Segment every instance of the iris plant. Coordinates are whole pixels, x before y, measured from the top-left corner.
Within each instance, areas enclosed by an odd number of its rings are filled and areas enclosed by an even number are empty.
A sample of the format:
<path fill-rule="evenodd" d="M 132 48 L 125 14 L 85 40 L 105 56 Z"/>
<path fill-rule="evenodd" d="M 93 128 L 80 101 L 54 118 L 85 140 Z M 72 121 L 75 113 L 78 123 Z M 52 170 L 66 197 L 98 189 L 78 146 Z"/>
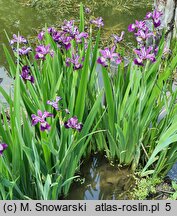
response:
<path fill-rule="evenodd" d="M 75 129 L 80 132 L 82 130 L 83 124 L 78 122 L 78 118 L 75 116 L 68 119 L 68 120 L 64 122 L 64 127 L 68 129 L 70 128 Z M 59 111 L 58 102 L 63 99 L 59 96 L 57 96 L 55 101 L 52 101 L 48 100 L 47 103 L 48 104 L 52 106 L 56 111 Z M 39 117 L 34 116 L 34 120 L 37 120 L 37 122 L 41 122 L 41 118 L 42 114 L 40 110 L 40 113 L 37 114 L 40 115 Z M 66 114 L 70 114 L 70 113 L 68 109 L 64 109 L 60 111 L 64 111 Z M 42 117 L 42 122 L 44 118 L 44 122 L 45 120 L 45 118 L 46 114 L 45 116 L 43 115 L 45 117 Z M 49 115 L 51 115 L 50 113 Z M 40 119 L 38 118 L 40 117 Z M 48 114 L 47 115 L 48 117 Z M 48 125 L 47 126 L 48 128 Z"/>
<path fill-rule="evenodd" d="M 155 10 L 153 12 L 149 12 L 147 13 L 145 18 L 148 19 L 152 19 L 153 21 L 154 27 L 157 28 L 161 25 L 161 20 L 162 12 Z"/>
<path fill-rule="evenodd" d="M 137 55 L 138 57 L 134 59 L 134 63 L 137 65 L 142 66 L 144 65 L 144 61 L 146 60 L 150 60 L 151 62 L 155 62 L 156 60 L 155 55 L 153 51 L 153 47 L 151 46 L 147 48 L 146 47 L 142 47 L 139 49 L 135 49 L 134 51 Z"/>
<path fill-rule="evenodd" d="M 75 39 L 77 43 L 81 43 L 83 38 L 86 39 L 88 38 L 88 33 L 84 32 L 80 32 L 82 33 L 79 33 L 75 35 Z"/>
<path fill-rule="evenodd" d="M 15 34 L 13 34 L 13 39 L 10 40 L 10 44 L 12 47 L 13 51 L 17 53 L 18 51 L 19 56 L 28 56 L 29 52 L 33 51 L 32 50 L 32 48 L 31 47 L 27 47 L 23 44 L 27 44 L 29 42 L 22 36 L 18 35 L 18 36 Z M 14 46 L 15 44 L 19 44 L 18 50 L 17 47 Z"/>
<path fill-rule="evenodd" d="M 18 37 L 16 34 L 13 34 L 13 38 L 14 39 L 10 40 L 10 45 L 12 45 L 16 43 L 23 44 L 27 44 L 28 42 L 24 37 L 19 35 Z"/>
<path fill-rule="evenodd" d="M 30 68 L 26 65 L 22 67 L 22 71 L 21 76 L 24 81 L 27 81 L 28 80 L 32 83 L 34 83 L 34 78 L 30 73 Z"/>
<path fill-rule="evenodd" d="M 119 36 L 115 34 L 112 35 L 112 36 L 114 39 L 114 43 L 116 44 L 121 42 L 124 38 L 124 35 L 125 33 L 126 32 L 122 31 L 120 36 Z"/>
<path fill-rule="evenodd" d="M 78 70 L 82 68 L 83 66 L 83 64 L 81 64 L 81 61 L 84 61 L 83 57 L 81 60 L 80 57 L 80 56 L 76 54 L 74 54 L 73 53 L 72 58 L 66 58 L 66 66 L 69 67 L 71 63 L 73 64 L 73 68 L 74 70 Z"/>
<path fill-rule="evenodd" d="M 46 46 L 42 45 L 37 46 L 35 50 L 36 50 L 36 54 L 35 57 L 36 59 L 40 59 L 45 60 L 46 55 L 49 54 L 50 54 L 52 58 L 54 54 L 54 51 L 52 50 L 50 50 L 50 44 Z"/>
<path fill-rule="evenodd" d="M 74 20 L 69 20 L 71 21 L 64 20 L 63 25 L 61 28 L 63 31 L 68 33 L 72 34 L 74 29 L 73 30 L 74 26 Z"/>
<path fill-rule="evenodd" d="M 48 99 L 47 104 L 52 106 L 54 109 L 58 111 L 59 110 L 58 103 L 61 99 L 62 100 L 63 99 L 59 96 L 57 96 L 55 101 L 51 101 L 49 100 Z"/>
<path fill-rule="evenodd" d="M 46 32 L 42 31 L 38 34 L 38 39 L 41 40 L 43 40 L 45 33 Z"/>
<path fill-rule="evenodd" d="M 0 154 L 1 156 L 6 148 L 7 150 L 8 145 L 5 143 L 0 143 Z"/>
<path fill-rule="evenodd" d="M 82 130 L 83 124 L 82 123 L 78 123 L 78 118 L 75 116 L 67 120 L 64 124 L 65 128 L 70 128 L 75 129 L 80 132 Z"/>
<path fill-rule="evenodd" d="M 145 60 L 150 60 L 151 62 L 155 62 L 158 49 L 156 38 L 156 36 L 158 33 L 159 32 L 155 29 L 161 25 L 161 19 L 162 13 L 156 10 L 152 11 L 154 12 L 150 12 L 146 15 L 145 19 L 151 19 L 153 20 L 153 24 L 155 28 L 152 30 L 149 29 L 146 24 L 146 20 L 140 21 L 135 21 L 135 23 L 130 25 L 129 26 L 128 28 L 129 32 L 134 32 L 136 39 L 138 43 L 138 48 L 134 50 L 134 51 L 137 56 L 138 57 L 134 59 L 134 62 L 136 65 L 143 66 Z M 154 43 L 151 46 L 147 47 L 147 41 L 150 37 Z"/>
<path fill-rule="evenodd" d="M 57 43 L 58 48 L 68 50 L 72 47 L 71 46 L 72 40 L 75 40 L 77 44 L 80 43 L 82 43 L 83 39 L 85 39 L 84 40 L 88 38 L 88 33 L 86 32 L 80 32 L 77 26 L 74 25 L 74 20 L 69 21 L 65 20 L 59 31 L 56 29 L 52 27 L 48 28 L 48 32 L 56 43 Z M 43 40 L 44 39 L 45 31 L 43 30 L 38 34 L 38 38 L 39 40 Z M 42 48 L 43 50 L 43 47 L 39 47 L 40 49 Z M 38 58 L 39 58 L 38 54 L 37 57 Z M 46 51 L 49 52 L 49 50 Z M 41 50 L 40 53 L 41 55 Z M 84 42 L 86 42 L 85 40 Z"/>
<path fill-rule="evenodd" d="M 147 27 L 145 21 L 137 21 L 136 19 L 135 23 L 129 25 L 128 27 L 128 31 L 131 32 L 135 32 L 137 29 L 146 30 Z"/>
<path fill-rule="evenodd" d="M 55 42 L 59 42 L 63 41 L 61 40 L 63 32 L 55 31 L 54 33 L 53 31 L 52 37 Z"/>
<path fill-rule="evenodd" d="M 97 63 L 98 63 L 105 67 L 108 66 L 108 60 L 111 61 L 115 62 L 116 64 L 120 64 L 122 60 L 120 56 L 120 54 L 116 53 L 115 52 L 116 47 L 114 45 L 111 49 L 107 48 L 103 49 L 105 50 L 100 50 L 100 52 L 102 56 L 97 59 Z"/>
<path fill-rule="evenodd" d="M 37 113 L 38 115 L 33 114 L 31 115 L 32 121 L 32 125 L 34 126 L 38 123 L 40 123 L 40 129 L 41 131 L 50 130 L 51 126 L 46 122 L 46 118 L 50 117 L 54 117 L 52 116 L 54 115 L 46 111 L 45 110 L 43 114 L 41 110 L 38 110 Z"/>
<path fill-rule="evenodd" d="M 21 47 L 23 48 L 19 48 L 18 51 L 20 56 L 27 55 L 29 54 L 30 51 L 31 53 L 32 49 L 31 47 Z"/>
<path fill-rule="evenodd" d="M 146 42 L 147 39 L 153 36 L 155 36 L 153 32 L 149 31 L 149 29 L 147 28 L 144 30 L 139 29 L 137 32 L 136 34 L 135 32 L 136 39 L 138 43 L 141 43 Z"/>
<path fill-rule="evenodd" d="M 60 38 L 60 40 L 62 44 L 65 48 L 67 50 L 69 50 L 71 47 L 71 43 L 72 37 L 70 36 L 66 36 L 64 33 Z"/>
<path fill-rule="evenodd" d="M 93 19 L 89 22 L 92 24 L 93 24 L 99 28 L 104 26 L 103 18 L 101 17 L 97 17 L 99 18 Z"/>
<path fill-rule="evenodd" d="M 87 7 L 85 9 L 85 13 L 88 14 L 92 13 L 91 12 L 91 9 Z"/>
<path fill-rule="evenodd" d="M 165 62 L 163 71 L 160 63 L 152 67 L 148 63 L 145 71 L 149 72 L 142 75 L 143 69 L 139 70 L 135 67 L 118 67 L 117 73 L 114 73 L 114 77 L 109 76 L 110 68 L 106 69 L 111 63 L 120 64 L 123 58 L 116 51 L 116 45 L 123 40 L 124 32 L 119 35 L 112 35 L 115 45 L 100 50 L 100 55 L 97 59 L 99 47 L 99 36 L 96 42 L 90 38 L 86 55 L 85 48 L 89 34 L 84 31 L 83 8 L 81 8 L 81 21 L 79 27 L 75 26 L 74 20 L 64 22 L 59 31 L 52 27 L 42 31 L 38 34 L 38 38 L 43 44 L 37 46 L 35 58 L 45 60 L 39 62 L 43 73 L 39 73 L 38 63 L 32 58 L 21 58 L 17 62 L 18 66 L 14 63 L 6 47 L 5 50 L 11 73 L 15 78 L 14 100 L 0 88 L 0 92 L 6 97 L 10 107 L 10 129 L 7 124 L 8 120 L 3 110 L 0 124 L 2 140 L 10 140 L 6 143 L 14 145 L 19 154 L 13 154 L 13 148 L 9 149 L 7 168 L 5 163 L 1 163 L 2 179 L 2 185 L 0 189 L 0 198 L 7 199 L 15 198 L 44 199 L 59 199 L 62 195 L 66 196 L 83 155 L 87 152 L 94 150 L 105 150 L 109 160 L 118 159 L 120 164 L 131 166 L 133 171 L 138 167 L 139 161 L 142 161 L 141 168 L 147 162 L 145 170 L 158 158 L 157 167 L 152 167 L 155 171 L 164 165 L 163 159 L 167 160 L 164 164 L 172 164 L 173 160 L 176 161 L 176 157 L 168 159 L 168 147 L 172 141 L 177 140 L 177 134 L 176 130 L 177 120 L 174 107 L 176 96 L 176 92 L 170 99 L 169 113 L 161 120 L 160 125 L 165 127 L 158 127 L 157 120 L 162 109 L 167 102 L 167 98 L 163 101 L 167 84 L 163 89 L 164 83 L 169 83 L 168 74 L 175 70 L 177 63 L 176 58 Z M 134 61 L 135 65 L 143 66 L 147 61 L 156 62 L 157 44 L 147 47 L 146 40 L 155 35 L 147 26 L 145 21 L 137 21 L 129 26 L 129 31 L 134 33 L 138 42 L 138 46 L 134 51 L 136 55 Z M 19 43 L 19 55 L 27 55 L 32 50 L 25 46 L 27 40 L 21 36 L 13 35 L 10 45 Z M 147 13 L 146 19 L 152 19 L 155 27 L 160 25 L 160 12 Z M 102 74 L 104 89 L 98 88 L 98 77 L 96 73 L 97 63 L 102 65 Z M 34 131 L 29 125 L 26 113 L 31 116 L 31 122 L 32 126 L 39 124 L 40 131 L 48 131 L 52 128 L 49 134 L 42 133 L 37 137 L 38 131 Z M 35 85 L 23 86 L 19 81 L 19 76 L 15 77 L 18 68 L 22 68 L 20 76 L 25 82 L 29 81 Z M 58 95 L 53 101 L 53 96 L 59 92 L 64 96 L 63 104 L 68 104 L 69 110 L 59 105 L 62 98 Z M 90 21 L 99 28 L 103 26 L 103 19 L 100 17 Z M 95 146 L 87 149 L 88 144 L 92 141 L 90 136 L 98 132 L 98 136 L 94 137 Z M 0 156 L 9 145 L 0 142 Z M 46 101 L 52 111 L 41 111 L 38 107 L 46 107 Z M 50 43 L 57 54 L 53 59 L 45 57 L 49 54 L 53 56 L 54 52 L 50 48 Z M 75 70 L 83 68 L 83 61 L 85 61 L 84 68 L 78 73 L 71 73 Z M 106 109 L 102 102 L 103 94 L 105 95 Z M 154 137 L 163 142 L 156 145 L 157 141 Z M 151 123 L 154 129 L 152 134 L 150 128 Z M 34 65 L 32 73 L 29 66 Z M 97 127 L 106 129 L 97 131 Z M 44 37 L 47 32 L 51 37 Z M 25 169 L 24 175 L 19 174 Z M 152 142 L 151 149 L 148 145 Z M 62 50 L 59 53 L 57 47 Z M 54 121 L 53 115 L 57 115 Z M 85 122 L 85 128 L 81 122 Z M 25 158 L 25 162 L 21 158 Z"/>

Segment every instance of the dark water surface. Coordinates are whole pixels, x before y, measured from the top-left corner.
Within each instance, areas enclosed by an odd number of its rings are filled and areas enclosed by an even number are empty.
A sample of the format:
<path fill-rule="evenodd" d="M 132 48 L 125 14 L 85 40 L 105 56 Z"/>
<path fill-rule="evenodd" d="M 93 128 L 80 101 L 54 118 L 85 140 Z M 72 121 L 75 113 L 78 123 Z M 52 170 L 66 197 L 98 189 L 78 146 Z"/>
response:
<path fill-rule="evenodd" d="M 135 181 L 133 177 L 128 168 L 123 169 L 119 167 L 115 164 L 110 164 L 106 158 L 103 156 L 94 155 L 96 156 L 91 157 L 85 161 L 81 167 L 81 178 L 76 181 L 72 186 L 67 199 L 76 200 L 111 200 L 130 199 L 131 194 L 130 193 L 132 187 Z"/>

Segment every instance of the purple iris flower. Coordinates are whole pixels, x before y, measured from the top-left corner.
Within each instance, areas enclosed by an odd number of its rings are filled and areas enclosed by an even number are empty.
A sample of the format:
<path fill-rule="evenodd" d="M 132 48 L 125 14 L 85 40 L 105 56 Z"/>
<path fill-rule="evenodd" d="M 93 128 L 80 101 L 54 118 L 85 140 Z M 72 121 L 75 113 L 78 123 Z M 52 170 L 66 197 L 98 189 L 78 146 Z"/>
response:
<path fill-rule="evenodd" d="M 32 49 L 31 47 L 21 47 L 23 48 L 19 48 L 18 51 L 20 56 L 24 55 L 28 55 L 30 51 L 31 53 Z"/>
<path fill-rule="evenodd" d="M 156 56 L 159 50 L 159 47 L 157 46 L 155 46 L 154 51 L 155 56 Z"/>
<path fill-rule="evenodd" d="M 47 30 L 50 35 L 51 35 L 56 32 L 56 29 L 53 27 L 49 27 Z"/>
<path fill-rule="evenodd" d="M 47 104 L 52 106 L 55 110 L 59 110 L 58 106 L 58 102 L 63 99 L 59 96 L 57 96 L 55 101 L 51 101 L 49 100 L 48 99 Z"/>
<path fill-rule="evenodd" d="M 83 124 L 82 123 L 78 123 L 78 118 L 75 116 L 73 117 L 69 119 L 67 119 L 69 120 L 64 123 L 65 128 L 70 128 L 78 130 L 80 132 L 82 130 Z"/>
<path fill-rule="evenodd" d="M 62 28 L 62 30 L 68 32 L 68 28 L 70 30 L 74 25 L 74 20 L 69 20 L 71 21 L 64 20 Z"/>
<path fill-rule="evenodd" d="M 148 12 L 146 15 L 145 19 L 149 19 L 152 18 L 152 12 Z"/>
<path fill-rule="evenodd" d="M 22 69 L 21 77 L 22 77 L 24 81 L 28 80 L 32 83 L 34 83 L 34 77 L 30 75 L 30 68 L 26 65 L 27 66 L 23 66 Z"/>
<path fill-rule="evenodd" d="M 81 43 L 82 42 L 82 38 L 87 39 L 88 37 L 88 33 L 84 32 L 82 32 L 80 33 L 75 35 L 75 39 L 77 43 Z"/>
<path fill-rule="evenodd" d="M 134 58 L 134 62 L 136 65 L 143 66 L 144 64 L 143 62 L 146 60 L 151 60 L 149 61 L 154 62 L 156 61 L 155 54 L 151 51 L 153 51 L 153 47 L 151 46 L 147 48 L 146 47 L 142 47 L 139 49 L 135 49 L 134 51 L 138 56 L 135 60 Z"/>
<path fill-rule="evenodd" d="M 146 30 L 147 27 L 146 26 L 145 21 L 137 21 L 136 19 L 135 23 L 129 25 L 128 27 L 128 31 L 131 32 L 135 32 L 135 30 L 139 29 Z"/>
<path fill-rule="evenodd" d="M 52 35 L 52 37 L 55 42 L 59 42 L 61 39 L 63 32 L 55 31 Z"/>
<path fill-rule="evenodd" d="M 75 35 L 79 34 L 79 31 L 77 26 L 75 26 L 69 31 L 71 32 L 68 32 L 71 37 L 74 38 L 75 36 Z"/>
<path fill-rule="evenodd" d="M 119 36 L 115 34 L 112 35 L 113 39 L 114 37 L 114 42 L 115 44 L 120 43 L 123 39 L 125 33 L 126 32 L 122 31 L 120 36 Z"/>
<path fill-rule="evenodd" d="M 146 28 L 146 24 L 144 20 L 143 21 L 139 21 L 137 20 L 136 19 L 135 24 L 138 29 L 141 29 L 145 30 Z"/>
<path fill-rule="evenodd" d="M 133 24 L 130 24 L 128 27 L 128 31 L 130 32 L 134 32 L 136 30 L 136 26 L 133 22 Z"/>
<path fill-rule="evenodd" d="M 136 38 L 138 43 L 143 43 L 141 42 L 145 41 L 152 36 L 154 36 L 154 33 L 149 31 L 149 30 L 147 27 L 146 30 L 139 29 L 137 32 L 138 33 L 135 33 Z"/>
<path fill-rule="evenodd" d="M 64 20 L 63 26 L 61 28 L 63 32 L 64 33 L 68 33 L 70 37 L 71 36 L 73 39 L 79 32 L 78 27 L 76 26 L 74 26 L 74 20 L 69 20 L 71 21 Z"/>
<path fill-rule="evenodd" d="M 102 17 L 98 17 L 98 18 L 91 20 L 90 23 L 95 25 L 99 28 L 103 26 L 104 26 L 103 19 Z"/>
<path fill-rule="evenodd" d="M 0 143 L 0 155 L 2 156 L 3 153 L 6 148 L 7 150 L 8 145 L 5 143 Z"/>
<path fill-rule="evenodd" d="M 32 124 L 33 126 L 37 124 L 38 123 L 40 123 L 40 129 L 41 131 L 50 130 L 51 127 L 50 126 L 46 121 L 46 118 L 50 117 L 54 117 L 52 116 L 54 115 L 46 111 L 45 110 L 43 114 L 41 110 L 38 110 L 37 112 L 38 116 L 34 114 L 31 115 L 32 120 Z"/>
<path fill-rule="evenodd" d="M 64 32 L 57 32 L 57 31 L 53 33 L 52 36 L 53 40 L 58 43 L 59 48 L 60 47 L 64 46 L 66 50 L 69 50 L 71 47 L 71 41 L 73 38 L 73 37 L 68 35 L 68 33 Z"/>
<path fill-rule="evenodd" d="M 71 33 L 74 27 L 74 20 L 69 20 L 71 21 L 64 20 L 63 25 L 61 28 L 64 32 Z"/>
<path fill-rule="evenodd" d="M 109 60 L 115 62 L 116 64 L 120 64 L 122 60 L 121 59 L 120 54 L 114 52 L 116 48 L 114 45 L 111 49 L 107 48 L 103 49 L 105 50 L 100 50 L 100 52 L 102 56 L 98 58 L 97 63 L 98 63 L 105 67 L 108 66 L 107 60 Z"/>
<path fill-rule="evenodd" d="M 16 34 L 13 34 L 13 38 L 10 42 L 10 45 L 13 45 L 14 43 L 25 44 L 29 42 L 24 38 L 24 37 L 19 35 L 18 37 Z"/>
<path fill-rule="evenodd" d="M 154 25 L 155 28 L 159 27 L 161 24 L 161 20 L 160 19 L 163 14 L 162 12 L 155 10 L 153 12 L 149 12 L 147 13 L 145 18 L 147 19 L 151 19 L 152 18 Z"/>
<path fill-rule="evenodd" d="M 46 32 L 42 31 L 38 34 L 38 39 L 42 41 L 44 37 L 45 33 Z"/>
<path fill-rule="evenodd" d="M 69 67 L 71 62 L 73 65 L 74 70 L 78 70 L 82 68 L 83 66 L 84 65 L 79 62 L 80 61 L 84 61 L 84 58 L 83 58 L 80 60 L 80 56 L 76 54 L 77 55 L 72 54 L 72 59 L 70 58 L 66 58 L 66 66 Z"/>
<path fill-rule="evenodd" d="M 85 9 L 85 13 L 88 14 L 92 13 L 91 12 L 90 8 L 86 7 Z"/>
<path fill-rule="evenodd" d="M 40 59 L 45 60 L 46 55 L 49 54 L 50 54 L 52 58 L 54 54 L 54 51 L 52 50 L 50 50 L 50 44 L 46 46 L 42 45 L 37 46 L 35 50 L 36 50 L 36 54 L 35 57 L 36 59 Z"/>
<path fill-rule="evenodd" d="M 66 50 L 69 50 L 71 47 L 71 43 L 72 37 L 68 36 L 64 36 L 60 38 L 62 39 L 61 40 Z"/>
<path fill-rule="evenodd" d="M 56 39 L 58 33 L 56 29 L 53 27 L 49 27 L 47 30 L 48 34 L 50 34 L 56 42 L 58 42 L 54 39 Z M 38 39 L 40 40 L 44 40 L 43 39 L 45 35 L 46 31 L 44 28 L 38 35 Z"/>

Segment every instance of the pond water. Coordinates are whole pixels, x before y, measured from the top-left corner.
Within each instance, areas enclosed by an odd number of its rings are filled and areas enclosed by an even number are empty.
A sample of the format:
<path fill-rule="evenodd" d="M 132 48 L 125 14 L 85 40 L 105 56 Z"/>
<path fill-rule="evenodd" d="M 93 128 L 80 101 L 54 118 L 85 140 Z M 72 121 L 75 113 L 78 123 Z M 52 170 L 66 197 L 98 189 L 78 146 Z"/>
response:
<path fill-rule="evenodd" d="M 115 165 L 109 163 L 107 159 L 103 156 L 98 155 L 94 155 L 88 159 L 86 159 L 81 167 L 81 171 L 80 172 L 81 178 L 77 179 L 73 184 L 69 193 L 67 199 L 76 200 L 111 200 L 130 199 L 131 195 L 130 191 L 135 181 L 128 168 L 121 169 L 121 168 Z"/>

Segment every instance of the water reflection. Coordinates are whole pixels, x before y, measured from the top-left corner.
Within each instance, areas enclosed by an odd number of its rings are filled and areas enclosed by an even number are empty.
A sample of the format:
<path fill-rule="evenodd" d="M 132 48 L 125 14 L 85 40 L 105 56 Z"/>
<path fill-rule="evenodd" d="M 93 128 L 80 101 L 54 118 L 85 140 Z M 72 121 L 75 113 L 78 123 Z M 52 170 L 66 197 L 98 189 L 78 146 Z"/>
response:
<path fill-rule="evenodd" d="M 34 29 L 38 27 L 41 27 L 45 25 L 45 23 L 50 24 L 52 23 L 54 18 L 52 15 L 48 15 L 45 17 L 38 14 L 36 10 L 32 8 L 28 8 L 24 7 L 17 2 L 18 1 L 10 0 L 0 0 L 0 27 L 1 25 L 0 34 L 0 45 L 1 43 L 0 50 L 1 55 L 0 60 L 0 66 L 4 66 L 5 58 L 3 54 L 2 45 L 4 43 L 8 46 L 8 42 L 4 31 L 5 29 L 10 38 L 14 32 L 15 33 L 21 32 L 26 37 L 32 35 L 36 34 L 35 33 Z"/>
<path fill-rule="evenodd" d="M 80 200 L 100 200 L 104 199 L 107 200 L 124 199 L 128 199 L 130 195 L 129 191 L 132 187 L 133 183 L 134 182 L 133 177 L 128 169 L 129 168 L 123 169 L 118 168 L 118 166 L 114 165 L 114 166 L 109 163 L 108 162 L 104 156 L 100 156 L 96 155 L 95 156 L 85 161 L 81 169 L 81 177 L 80 181 L 74 183 L 72 186 L 68 196 L 67 199 Z"/>

